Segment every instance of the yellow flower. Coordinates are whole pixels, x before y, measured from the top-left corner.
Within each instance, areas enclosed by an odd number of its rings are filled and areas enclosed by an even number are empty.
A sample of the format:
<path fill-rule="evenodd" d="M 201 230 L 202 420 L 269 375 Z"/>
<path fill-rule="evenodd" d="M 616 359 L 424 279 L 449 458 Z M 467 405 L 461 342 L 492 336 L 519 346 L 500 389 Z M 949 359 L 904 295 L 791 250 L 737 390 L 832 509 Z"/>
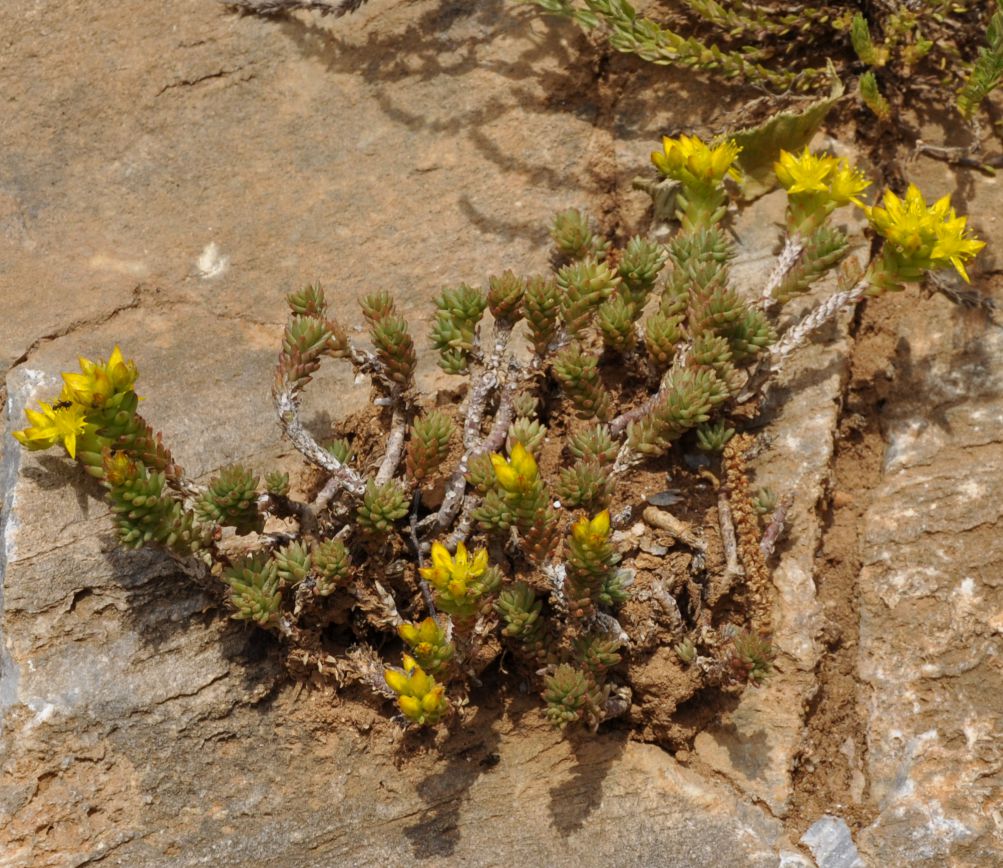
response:
<path fill-rule="evenodd" d="M 583 516 L 572 527 L 572 535 L 575 540 L 585 545 L 595 546 L 605 542 L 608 538 L 610 530 L 610 515 L 608 510 L 603 510 L 590 520 Z"/>
<path fill-rule="evenodd" d="M 410 654 L 402 654 L 403 670 L 395 669 L 385 669 L 384 676 L 386 683 L 398 697 L 398 705 L 404 716 L 415 722 L 423 725 L 437 722 L 449 708 L 449 703 L 444 694 L 445 687 L 437 683 L 434 678 L 425 673 Z"/>
<path fill-rule="evenodd" d="M 125 361 L 119 347 L 116 345 L 107 363 L 96 363 L 82 357 L 79 358 L 81 373 L 62 373 L 66 387 L 73 396 L 73 400 L 87 407 L 96 407 L 103 406 L 115 395 L 130 391 L 133 387 L 138 376 L 138 371 L 133 361 Z"/>
<path fill-rule="evenodd" d="M 26 414 L 32 426 L 12 433 L 15 439 L 30 450 L 42 450 L 47 449 L 61 441 L 71 458 L 75 458 L 77 437 L 85 432 L 87 425 L 85 417 L 87 410 L 84 406 L 62 399 L 53 406 L 44 402 L 39 403 L 42 412 L 27 409 Z"/>
<path fill-rule="evenodd" d="M 799 157 L 785 150 L 781 151 L 779 160 L 774 165 L 775 174 L 782 185 L 791 193 L 823 193 L 828 191 L 827 180 L 840 163 L 836 158 L 828 155 L 811 153 L 807 145 Z"/>
<path fill-rule="evenodd" d="M 900 199 L 892 190 L 885 191 L 882 206 L 864 208 L 871 225 L 893 248 L 898 257 L 913 267 L 923 269 L 954 266 L 965 281 L 970 280 L 963 264 L 972 258 L 985 246 L 984 242 L 965 234 L 966 218 L 957 216 L 947 195 L 928 206 L 916 185 L 910 184 L 904 197 Z"/>
<path fill-rule="evenodd" d="M 493 452 L 490 457 L 497 479 L 502 488 L 511 493 L 525 493 L 531 488 L 538 478 L 538 467 L 532 454 L 525 448 L 521 442 L 517 441 L 511 449 L 511 456 L 508 461 L 501 455 Z"/>
<path fill-rule="evenodd" d="M 419 657 L 426 657 L 434 652 L 437 647 L 444 645 L 447 641 L 445 632 L 439 626 L 433 617 L 428 617 L 417 625 L 409 622 L 402 623 L 398 628 L 399 635 L 415 652 Z"/>
<path fill-rule="evenodd" d="M 439 542 L 432 544 L 431 555 L 432 565 L 419 570 L 421 576 L 430 582 L 437 590 L 446 591 L 455 596 L 461 596 L 465 593 L 467 582 L 483 575 L 488 568 L 488 557 L 486 549 L 479 549 L 471 560 L 464 543 L 460 542 L 457 546 L 455 558 L 449 554 L 448 549 Z"/>
<path fill-rule="evenodd" d="M 971 237 L 966 238 L 964 233 L 966 222 L 966 217 L 951 217 L 939 225 L 937 232 L 937 239 L 932 252 L 933 259 L 952 264 L 967 283 L 971 281 L 964 265 L 965 260 L 973 258 L 985 246 L 985 242 Z"/>
<path fill-rule="evenodd" d="M 841 161 L 829 183 L 828 194 L 837 205 L 845 205 L 851 202 L 859 206 L 865 207 L 857 196 L 872 184 L 862 172 L 845 161 Z"/>
<path fill-rule="evenodd" d="M 779 160 L 774 164 L 775 175 L 790 194 L 825 194 L 837 205 L 844 205 L 853 202 L 862 206 L 857 196 L 872 183 L 861 172 L 846 161 L 826 154 L 813 154 L 806 145 L 799 157 L 782 149 Z"/>
<path fill-rule="evenodd" d="M 726 174 L 736 179 L 740 179 L 740 174 L 733 164 L 742 148 L 732 140 L 724 140 L 712 147 L 695 136 L 682 135 L 678 138 L 663 137 L 663 148 L 661 152 L 657 151 L 651 153 L 652 162 L 663 174 L 685 182 L 692 180 L 707 182 L 721 182 Z"/>

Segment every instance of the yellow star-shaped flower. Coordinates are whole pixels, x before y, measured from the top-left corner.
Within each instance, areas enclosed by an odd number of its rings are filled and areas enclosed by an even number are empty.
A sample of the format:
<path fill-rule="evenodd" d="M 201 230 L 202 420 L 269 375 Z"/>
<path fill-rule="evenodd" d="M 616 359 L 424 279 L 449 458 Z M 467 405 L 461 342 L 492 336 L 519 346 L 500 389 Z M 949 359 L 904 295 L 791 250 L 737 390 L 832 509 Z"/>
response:
<path fill-rule="evenodd" d="M 87 429 L 86 415 L 87 408 L 62 398 L 54 406 L 44 402 L 39 403 L 41 412 L 30 409 L 25 411 L 31 426 L 22 430 L 12 432 L 15 439 L 30 450 L 45 450 L 61 441 L 71 458 L 75 458 L 77 437 Z"/>
<path fill-rule="evenodd" d="M 498 482 L 503 489 L 511 493 L 525 493 L 531 488 L 538 478 L 538 466 L 533 456 L 524 446 L 521 442 L 517 441 L 511 449 L 510 459 L 506 460 L 502 455 L 493 452 L 490 457 Z"/>

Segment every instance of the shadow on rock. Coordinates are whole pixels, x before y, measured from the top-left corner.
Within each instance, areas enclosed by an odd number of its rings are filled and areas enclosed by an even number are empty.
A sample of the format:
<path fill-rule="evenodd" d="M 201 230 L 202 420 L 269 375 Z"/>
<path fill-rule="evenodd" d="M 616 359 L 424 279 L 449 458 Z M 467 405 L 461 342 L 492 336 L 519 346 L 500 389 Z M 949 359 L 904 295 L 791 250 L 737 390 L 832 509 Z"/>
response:
<path fill-rule="evenodd" d="M 446 763 L 438 772 L 427 777 L 416 787 L 426 806 L 420 813 L 417 821 L 404 829 L 404 834 L 411 843 L 414 857 L 419 860 L 451 857 L 460 841 L 459 817 L 471 788 L 477 780 L 495 768 L 499 760 L 497 751 L 500 741 L 497 723 L 501 712 L 496 702 L 478 702 L 474 716 L 463 724 L 462 730 L 454 734 L 442 748 Z"/>
<path fill-rule="evenodd" d="M 568 779 L 550 789 L 550 812 L 555 828 L 565 837 L 583 828 L 588 819 L 601 805 L 603 798 L 603 782 L 626 748 L 629 734 L 625 731 L 615 731 L 602 736 L 579 732 L 568 734 L 574 762 Z"/>

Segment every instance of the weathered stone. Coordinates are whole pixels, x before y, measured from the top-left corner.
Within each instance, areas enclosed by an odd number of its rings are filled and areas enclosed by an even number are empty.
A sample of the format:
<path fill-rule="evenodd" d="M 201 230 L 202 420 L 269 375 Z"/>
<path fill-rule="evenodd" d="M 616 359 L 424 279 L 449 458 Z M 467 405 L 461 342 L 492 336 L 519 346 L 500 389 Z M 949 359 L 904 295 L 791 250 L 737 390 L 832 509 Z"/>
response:
<path fill-rule="evenodd" d="M 104 358 L 116 342 L 139 363 L 145 412 L 195 478 L 236 460 L 258 467 L 284 453 L 267 395 L 288 291 L 320 278 L 346 326 L 358 329 L 357 293 L 385 287 L 396 292 L 422 346 L 427 302 L 445 283 L 476 282 L 507 267 L 529 272 L 546 268 L 546 222 L 554 211 L 583 201 L 609 175 L 594 74 L 571 47 L 583 43 L 575 27 L 514 13 L 500 2 L 372 7 L 338 22 L 302 15 L 273 22 L 227 15 L 217 3 L 182 2 L 167 8 L 73 0 L 0 9 L 11 63 L 0 74 L 12 111 L 0 134 L 9 174 L 0 195 L 7 291 L 0 298 L 0 357 L 16 364 L 6 377 L 0 668 L 2 859 L 4 866 L 256 864 L 314 865 L 467 864 L 773 865 L 786 842 L 780 824 L 724 787 L 683 768 L 657 747 L 629 743 L 616 734 L 573 745 L 543 726 L 532 700 L 506 717 L 485 698 L 486 716 L 432 750 L 407 738 L 398 746 L 366 733 L 390 711 L 298 691 L 276 671 L 266 636 L 226 619 L 160 555 L 119 551 L 100 491 L 54 454 L 27 454 L 9 438 L 27 403 L 50 393 L 78 354 Z M 307 396 L 307 419 L 321 427 L 369 400 L 334 363 L 321 371 Z M 436 376 L 429 354 L 422 355 L 424 383 Z"/>
<path fill-rule="evenodd" d="M 867 513 L 861 578 L 860 675 L 866 686 L 868 795 L 880 814 L 857 838 L 867 863 L 921 866 L 999 864 L 1003 850 L 999 836 L 999 770 L 1003 757 L 1003 699 L 1000 658 L 1003 623 L 1003 546 L 998 528 L 1003 504 L 1003 340 L 998 327 L 962 311 L 940 295 L 895 308 L 897 341 L 890 367 L 897 386 L 884 407 L 886 447 L 882 479 Z M 975 177 L 971 206 L 975 225 L 989 228 L 1002 206 L 995 183 Z M 920 161 L 915 179 L 929 199 L 949 191 L 954 182 L 940 164 Z M 978 279 L 979 263 L 973 273 L 985 292 L 988 281 Z"/>
<path fill-rule="evenodd" d="M 827 815 L 814 822 L 801 838 L 801 842 L 811 850 L 819 868 L 866 868 L 855 847 L 849 828 L 843 819 Z"/>

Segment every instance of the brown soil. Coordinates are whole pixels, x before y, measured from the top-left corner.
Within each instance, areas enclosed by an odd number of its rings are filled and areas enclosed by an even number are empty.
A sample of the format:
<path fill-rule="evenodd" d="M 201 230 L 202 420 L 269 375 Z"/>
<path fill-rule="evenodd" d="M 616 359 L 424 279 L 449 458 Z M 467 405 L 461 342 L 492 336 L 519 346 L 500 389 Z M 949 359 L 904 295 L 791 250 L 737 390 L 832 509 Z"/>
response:
<path fill-rule="evenodd" d="M 794 776 L 794 796 L 787 824 L 795 840 L 821 815 L 836 810 L 854 830 L 868 825 L 876 815 L 875 807 L 867 804 L 865 717 L 856 676 L 858 648 L 859 610 L 857 580 L 861 567 L 858 544 L 872 489 L 880 482 L 884 447 L 880 411 L 894 384 L 888 372 L 888 360 L 893 357 L 896 338 L 894 324 L 903 306 L 916 302 L 902 296 L 887 296 L 867 302 L 858 312 L 854 328 L 855 342 L 839 428 L 823 540 L 815 561 L 815 579 L 826 622 L 822 638 L 826 649 L 816 674 L 819 688 L 807 712 L 805 742 Z"/>

